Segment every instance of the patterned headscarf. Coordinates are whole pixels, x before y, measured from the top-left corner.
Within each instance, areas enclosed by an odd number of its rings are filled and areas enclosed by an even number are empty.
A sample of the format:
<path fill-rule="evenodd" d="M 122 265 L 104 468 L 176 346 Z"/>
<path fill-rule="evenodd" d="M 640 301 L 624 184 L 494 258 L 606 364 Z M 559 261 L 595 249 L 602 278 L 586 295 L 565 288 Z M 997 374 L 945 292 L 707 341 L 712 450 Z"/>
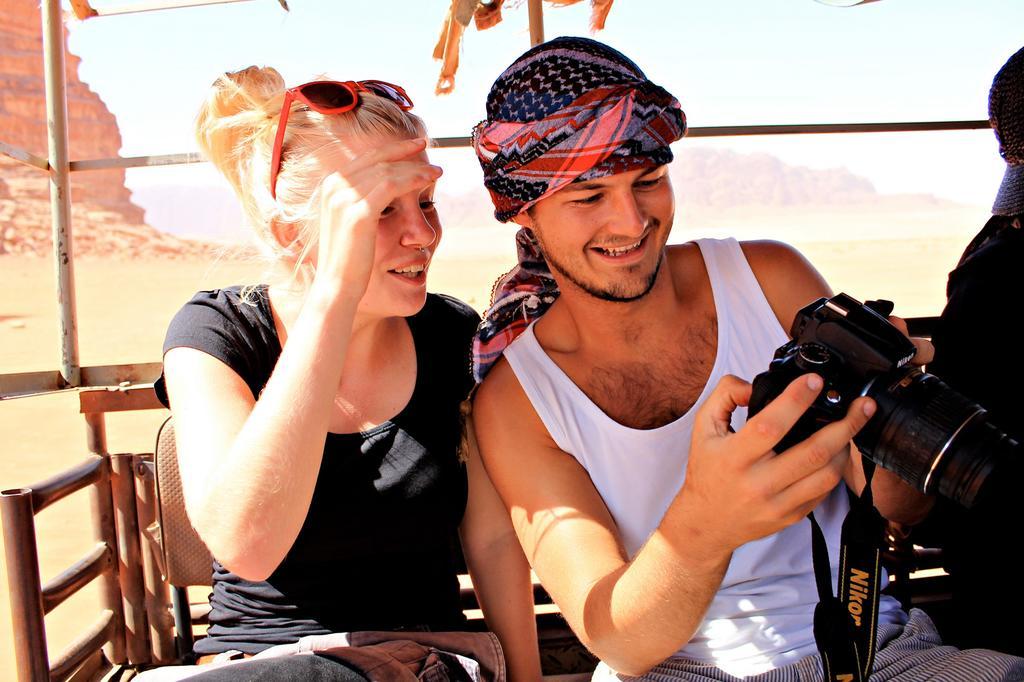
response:
<path fill-rule="evenodd" d="M 686 134 L 685 116 L 678 101 L 664 89 L 648 80 L 638 66 L 619 52 L 599 42 L 584 38 L 562 37 L 534 47 L 514 62 L 495 82 L 487 98 L 487 119 L 474 128 L 473 141 L 495 208 L 495 218 L 503 223 L 570 183 L 671 163 L 673 157 L 669 145 Z M 474 341 L 474 376 L 479 383 L 507 345 L 550 307 L 559 292 L 534 235 L 524 227 L 516 236 L 519 264 L 495 283 L 491 305 Z"/>

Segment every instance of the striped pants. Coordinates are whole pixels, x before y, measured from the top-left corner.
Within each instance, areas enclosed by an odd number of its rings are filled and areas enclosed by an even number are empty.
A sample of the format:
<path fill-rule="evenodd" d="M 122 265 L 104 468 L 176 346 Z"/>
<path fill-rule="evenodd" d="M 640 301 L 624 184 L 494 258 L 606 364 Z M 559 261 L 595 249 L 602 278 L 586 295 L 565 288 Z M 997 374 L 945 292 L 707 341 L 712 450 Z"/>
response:
<path fill-rule="evenodd" d="M 960 650 L 942 644 L 934 625 L 924 612 L 914 608 L 906 625 L 880 625 L 877 633 L 878 647 L 870 682 L 975 682 L 1024 681 L 1024 659 L 985 649 Z M 739 678 L 724 672 L 713 665 L 682 658 L 670 658 L 654 668 L 641 678 L 619 675 L 603 664 L 599 665 L 592 680 L 603 682 L 619 680 L 642 680 L 652 682 L 740 682 Z M 815 654 L 793 664 L 751 677 L 745 678 L 746 682 L 822 682 L 823 676 L 820 657 Z"/>

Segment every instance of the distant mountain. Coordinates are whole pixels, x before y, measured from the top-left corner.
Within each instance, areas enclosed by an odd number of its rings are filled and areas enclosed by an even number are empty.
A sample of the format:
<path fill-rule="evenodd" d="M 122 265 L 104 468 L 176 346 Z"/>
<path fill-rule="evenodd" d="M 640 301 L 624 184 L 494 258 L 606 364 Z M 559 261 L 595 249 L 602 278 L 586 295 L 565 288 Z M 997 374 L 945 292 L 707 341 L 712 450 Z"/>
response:
<path fill-rule="evenodd" d="M 765 207 L 842 206 L 885 203 L 920 203 L 923 207 L 954 203 L 927 194 L 881 195 L 867 178 L 856 175 L 845 168 L 817 169 L 790 165 L 767 153 L 742 154 L 732 151 L 697 147 L 689 149 L 677 158 L 669 169 L 680 205 L 691 207 L 711 207 L 728 209 L 754 206 Z"/>
<path fill-rule="evenodd" d="M 803 204 L 840 204 L 863 203 L 877 198 L 878 194 L 870 181 L 843 168 L 819 170 L 786 164 L 776 157 L 765 153 L 741 154 L 733 151 L 704 148 L 687 149 L 671 167 L 670 171 L 678 197 L 684 205 L 730 208 L 738 206 L 795 206 Z"/>

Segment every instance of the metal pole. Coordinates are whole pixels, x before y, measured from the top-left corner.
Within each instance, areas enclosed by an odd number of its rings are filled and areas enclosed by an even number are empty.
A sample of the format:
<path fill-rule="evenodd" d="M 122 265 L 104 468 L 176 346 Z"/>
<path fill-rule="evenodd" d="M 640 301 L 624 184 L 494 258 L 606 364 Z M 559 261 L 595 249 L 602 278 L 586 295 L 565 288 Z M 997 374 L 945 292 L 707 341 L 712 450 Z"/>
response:
<path fill-rule="evenodd" d="M 141 549 L 145 596 L 145 604 L 149 628 L 149 635 L 154 663 L 171 663 L 176 657 L 174 634 L 174 622 L 169 608 L 170 598 L 167 582 L 163 578 L 158 557 L 160 550 L 151 531 L 159 524 L 154 474 L 151 462 L 136 458 L 135 478 L 136 500 L 141 536 Z"/>
<path fill-rule="evenodd" d="M 104 413 L 85 413 L 87 444 L 88 450 L 92 453 L 101 456 L 107 456 L 107 445 L 105 419 Z"/>
<path fill-rule="evenodd" d="M 240 2 L 248 2 L 253 0 L 164 0 L 149 2 L 136 2 L 132 4 L 113 7 L 109 6 L 93 10 L 96 16 L 107 16 L 172 9 L 195 7 L 210 5 L 228 4 Z"/>
<path fill-rule="evenodd" d="M 125 619 L 127 656 L 129 663 L 134 665 L 148 663 L 151 659 L 147 618 L 145 607 L 145 593 L 136 500 L 134 468 L 136 457 L 132 455 L 110 455 L 109 459 L 111 464 L 111 487 L 117 539 L 118 559 L 118 573 Z"/>
<path fill-rule="evenodd" d="M 50 677 L 37 550 L 31 489 L 11 489 L 0 492 L 4 542 L 14 640 L 14 648 L 19 682 L 49 681 Z"/>
<path fill-rule="evenodd" d="M 69 386 L 77 386 L 80 382 L 74 279 L 72 234 L 70 208 L 69 164 L 64 39 L 61 5 L 60 0 L 44 0 L 42 7 L 42 25 L 48 137 L 48 162 L 50 166 L 50 199 L 52 222 L 53 248 L 59 307 L 58 329 L 61 346 L 61 360 L 60 371 L 63 379 Z"/>
<path fill-rule="evenodd" d="M 542 0 L 529 0 L 528 4 L 531 47 L 544 42 L 544 33 L 543 10 Z"/>
<path fill-rule="evenodd" d="M 178 657 L 183 659 L 192 655 L 194 644 L 194 638 L 190 604 L 187 586 L 172 585 L 171 589 L 172 609 L 176 636 L 175 640 Z"/>
<path fill-rule="evenodd" d="M 124 613 L 119 577 L 119 556 L 111 489 L 110 462 L 109 457 L 104 457 L 101 477 L 91 488 L 92 513 L 95 539 L 104 543 L 114 551 L 115 559 L 111 568 L 100 577 L 99 584 L 100 597 L 102 606 L 112 612 L 114 628 L 108 645 L 104 650 L 109 661 L 116 665 L 124 664 L 127 660 L 126 649 L 126 633 Z"/>

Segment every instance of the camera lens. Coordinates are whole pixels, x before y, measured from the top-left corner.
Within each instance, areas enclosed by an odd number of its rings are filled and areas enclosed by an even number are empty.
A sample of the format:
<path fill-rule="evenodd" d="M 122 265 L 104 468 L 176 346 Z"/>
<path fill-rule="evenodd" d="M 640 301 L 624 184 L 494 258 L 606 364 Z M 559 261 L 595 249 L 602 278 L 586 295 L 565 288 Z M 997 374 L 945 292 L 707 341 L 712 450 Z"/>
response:
<path fill-rule="evenodd" d="M 1004 459 L 1019 456 L 1019 444 L 989 422 L 986 411 L 974 402 L 950 388 L 935 376 L 916 368 L 893 374 L 881 375 L 868 384 L 864 392 L 879 404 L 876 414 L 853 440 L 864 454 L 897 474 L 923 492 L 940 494 L 967 507 L 972 507 L 991 472 Z"/>

